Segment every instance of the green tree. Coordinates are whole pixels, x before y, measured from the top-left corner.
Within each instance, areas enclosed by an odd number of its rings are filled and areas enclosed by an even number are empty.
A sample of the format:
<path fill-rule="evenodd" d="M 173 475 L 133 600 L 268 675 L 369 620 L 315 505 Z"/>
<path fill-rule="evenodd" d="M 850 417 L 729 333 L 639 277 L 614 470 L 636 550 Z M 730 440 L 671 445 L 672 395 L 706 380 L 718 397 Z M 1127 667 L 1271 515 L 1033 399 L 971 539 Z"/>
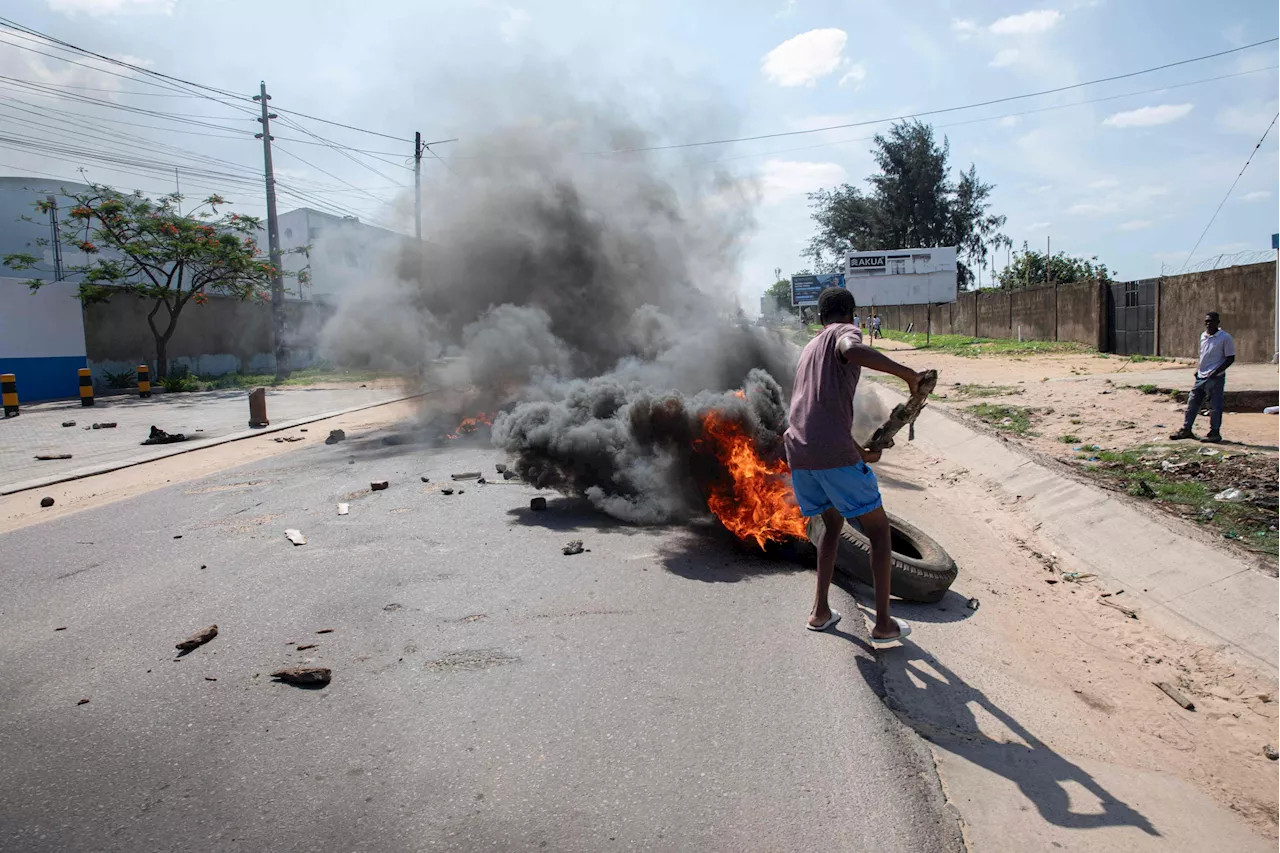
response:
<path fill-rule="evenodd" d="M 996 277 L 1000 289 L 1013 289 L 1045 283 L 1050 280 L 1046 267 L 1046 254 L 1031 250 L 1024 241 L 1022 252 L 1014 256 L 1010 265 L 1002 269 Z M 1048 259 L 1048 271 L 1052 273 L 1051 281 L 1058 283 L 1095 280 L 1112 281 L 1112 271 L 1095 256 L 1088 258 L 1069 256 L 1060 251 Z"/>
<path fill-rule="evenodd" d="M 960 284 L 967 287 L 974 277 L 972 269 L 983 262 L 993 249 L 1008 242 L 1001 232 L 1006 217 L 989 213 L 992 185 L 980 181 L 973 165 L 953 182 L 951 175 L 949 143 L 945 137 L 939 146 L 931 126 L 917 120 L 893 125 L 886 134 L 876 135 L 872 152 L 880 171 L 867 179 L 871 189 L 869 195 L 848 183 L 831 190 L 821 189 L 808 195 L 813 218 L 819 227 L 804 253 L 822 271 L 835 271 L 841 268 L 845 251 L 895 248 L 957 246 Z"/>
<path fill-rule="evenodd" d="M 118 295 L 132 295 L 153 302 L 146 319 L 154 340 L 157 379 L 168 376 L 167 346 L 189 301 L 206 305 L 210 293 L 267 301 L 275 268 L 258 249 L 259 218 L 218 210 L 228 202 L 215 194 L 187 214 L 179 213 L 180 196 L 175 193 L 152 200 L 139 193 L 125 194 L 104 185 L 92 185 L 86 192 L 63 193 L 75 202 L 61 224 L 62 241 L 67 248 L 84 253 L 88 262 L 68 268 L 65 274 L 80 280 L 78 295 L 84 303 L 105 302 Z M 40 270 L 41 258 L 27 252 L 3 256 L 3 264 L 15 270 Z M 34 207 L 45 216 L 51 211 L 50 201 L 39 201 Z M 48 282 L 34 278 L 29 285 L 35 291 Z M 297 275 L 300 284 L 306 284 L 305 272 Z M 48 246 L 48 239 L 37 243 Z"/>

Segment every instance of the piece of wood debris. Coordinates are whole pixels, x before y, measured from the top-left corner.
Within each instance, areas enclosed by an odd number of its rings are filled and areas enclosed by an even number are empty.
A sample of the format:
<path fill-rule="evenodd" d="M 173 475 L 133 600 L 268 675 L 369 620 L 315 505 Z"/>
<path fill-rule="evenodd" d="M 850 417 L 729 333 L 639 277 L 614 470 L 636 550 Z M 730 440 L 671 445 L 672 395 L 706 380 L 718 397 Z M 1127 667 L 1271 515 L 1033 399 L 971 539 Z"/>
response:
<path fill-rule="evenodd" d="M 296 650 L 300 651 L 309 649 L 316 648 L 318 644 L 313 643 L 309 643 L 296 646 Z"/>
<path fill-rule="evenodd" d="M 188 638 L 176 644 L 175 648 L 179 650 L 188 652 L 209 642 L 218 635 L 218 626 L 214 624 L 193 634 Z"/>
<path fill-rule="evenodd" d="M 321 629 L 314 632 L 317 634 L 326 634 L 333 633 L 335 629 L 329 628 Z"/>
<path fill-rule="evenodd" d="M 1135 610 L 1100 597 L 1098 600 L 1099 603 L 1120 611 L 1128 617 L 1132 619 L 1138 619 L 1138 614 Z"/>
<path fill-rule="evenodd" d="M 331 669 L 321 667 L 287 667 L 271 672 L 271 677 L 286 683 L 303 686 L 324 686 L 331 682 Z"/>
<path fill-rule="evenodd" d="M 37 454 L 34 458 L 40 461 L 45 461 L 64 460 L 73 458 L 71 454 Z"/>
<path fill-rule="evenodd" d="M 1185 696 L 1176 688 L 1166 682 L 1154 682 L 1153 684 L 1162 691 L 1174 701 L 1186 710 L 1191 711 L 1195 710 L 1194 703 Z"/>

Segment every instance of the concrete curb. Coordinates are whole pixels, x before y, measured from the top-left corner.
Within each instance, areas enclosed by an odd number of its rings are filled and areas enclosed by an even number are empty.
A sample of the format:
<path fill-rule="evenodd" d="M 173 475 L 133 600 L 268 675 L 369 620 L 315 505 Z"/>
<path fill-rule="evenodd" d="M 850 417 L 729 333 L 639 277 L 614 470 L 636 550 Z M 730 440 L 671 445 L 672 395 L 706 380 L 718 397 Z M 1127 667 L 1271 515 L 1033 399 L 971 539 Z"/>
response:
<path fill-rule="evenodd" d="M 993 482 L 1009 497 L 1019 496 L 1018 508 L 1039 523 L 1038 532 L 1059 544 L 1082 568 L 1118 583 L 1145 605 L 1144 620 L 1155 616 L 1173 634 L 1215 641 L 1274 671 L 1280 657 L 1280 609 L 1277 605 L 1277 579 L 1258 570 L 1252 561 L 1224 552 L 1177 531 L 1102 490 L 1049 469 L 1014 444 L 975 431 L 949 415 L 927 408 L 918 417 L 916 443 L 965 467 L 978 476 Z M 897 391 L 880 386 L 885 392 L 901 398 Z"/>
<path fill-rule="evenodd" d="M 426 396 L 435 391 L 427 391 L 419 393 L 327 412 L 261 428 L 247 430 L 220 437 L 169 445 L 165 449 L 151 452 L 141 457 L 119 462 L 105 463 L 43 478 L 21 482 L 0 487 L 0 497 L 124 469 L 179 455 L 292 428 L 351 413 Z"/>

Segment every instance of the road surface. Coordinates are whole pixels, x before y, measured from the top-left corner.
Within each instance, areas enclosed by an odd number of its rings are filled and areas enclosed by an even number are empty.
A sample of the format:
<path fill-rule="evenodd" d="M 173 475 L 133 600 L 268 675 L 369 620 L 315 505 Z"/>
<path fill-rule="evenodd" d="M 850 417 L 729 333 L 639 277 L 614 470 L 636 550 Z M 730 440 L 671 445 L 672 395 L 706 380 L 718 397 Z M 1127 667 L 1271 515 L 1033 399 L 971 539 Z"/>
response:
<path fill-rule="evenodd" d="M 0 848 L 9 851 L 314 851 L 522 850 L 943 851 L 964 849 L 926 749 L 882 704 L 862 621 L 843 592 L 833 602 L 848 614 L 838 634 L 803 631 L 812 575 L 741 551 L 708 532 L 620 527 L 552 494 L 548 512 L 531 513 L 527 485 L 451 483 L 450 472 L 493 469 L 494 451 L 477 447 L 384 446 L 377 435 L 365 441 L 314 447 L 0 536 L 0 744 Z M 334 669 L 332 685 L 306 691 L 270 681 L 272 669 L 305 661 Z M 175 642 L 214 622 L 221 633 L 207 645 L 175 661 Z M 588 552 L 564 557 L 561 547 L 582 538 Z M 295 548 L 284 529 L 300 528 L 309 542 Z M 384 478 L 391 488 L 371 494 L 369 481 Z M 464 490 L 445 497 L 440 483 Z"/>

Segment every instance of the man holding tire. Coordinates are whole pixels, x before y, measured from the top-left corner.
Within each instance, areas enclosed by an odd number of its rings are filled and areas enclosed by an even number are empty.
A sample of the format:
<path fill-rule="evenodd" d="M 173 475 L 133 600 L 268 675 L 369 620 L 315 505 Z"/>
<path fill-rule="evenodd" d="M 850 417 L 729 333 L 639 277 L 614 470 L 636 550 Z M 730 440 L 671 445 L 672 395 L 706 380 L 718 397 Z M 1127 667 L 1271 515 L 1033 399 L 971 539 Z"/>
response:
<path fill-rule="evenodd" d="M 877 617 L 871 634 L 873 645 L 889 644 L 910 634 L 910 625 L 890 616 L 891 526 L 882 505 L 877 479 L 867 464 L 877 461 L 880 453 L 860 449 L 852 435 L 854 393 L 862 367 L 903 378 L 913 395 L 923 375 L 862 343 L 862 334 L 854 320 L 858 308 L 852 294 L 846 289 L 833 286 L 820 293 L 818 310 L 823 329 L 805 348 L 800 356 L 784 442 L 797 501 L 805 517 L 821 515 L 826 527 L 818 548 L 817 590 L 807 626 L 812 631 L 825 631 L 838 623 L 842 615 L 830 609 L 828 598 L 841 531 L 847 517 L 857 520 L 869 541 Z"/>

